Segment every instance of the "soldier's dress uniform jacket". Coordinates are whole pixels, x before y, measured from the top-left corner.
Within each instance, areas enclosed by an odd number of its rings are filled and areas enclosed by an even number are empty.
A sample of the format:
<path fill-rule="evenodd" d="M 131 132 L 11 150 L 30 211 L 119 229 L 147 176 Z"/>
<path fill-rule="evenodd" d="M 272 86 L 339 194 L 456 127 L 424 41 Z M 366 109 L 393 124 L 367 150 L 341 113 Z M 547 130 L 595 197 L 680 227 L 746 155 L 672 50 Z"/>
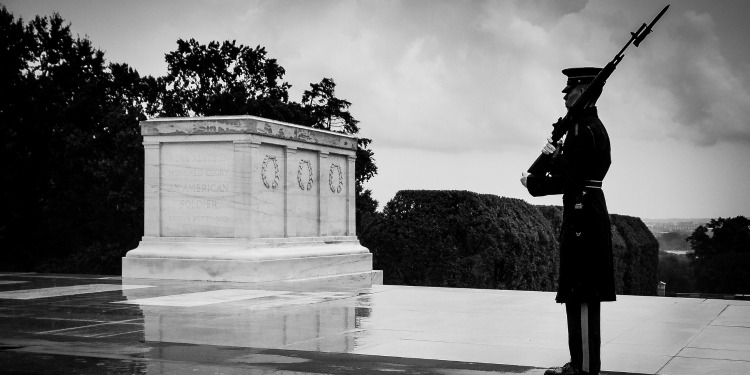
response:
<path fill-rule="evenodd" d="M 574 118 L 575 124 L 568 132 L 564 142 L 555 156 L 551 172 L 545 176 L 530 175 L 527 180 L 527 187 L 531 195 L 536 196 L 563 194 L 563 221 L 560 236 L 560 262 L 558 291 L 556 297 L 558 303 L 615 301 L 615 294 L 611 227 L 604 194 L 601 188 L 601 183 L 606 175 L 611 163 L 611 149 L 607 131 L 598 117 L 596 107 L 588 107 Z"/>

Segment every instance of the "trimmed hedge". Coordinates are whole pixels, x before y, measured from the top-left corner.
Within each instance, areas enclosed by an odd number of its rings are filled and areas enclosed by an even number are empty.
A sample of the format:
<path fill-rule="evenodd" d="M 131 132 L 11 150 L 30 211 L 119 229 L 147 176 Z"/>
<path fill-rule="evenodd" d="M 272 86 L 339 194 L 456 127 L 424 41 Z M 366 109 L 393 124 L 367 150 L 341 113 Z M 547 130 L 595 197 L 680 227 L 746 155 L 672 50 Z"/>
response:
<path fill-rule="evenodd" d="M 555 206 L 533 206 L 522 200 L 464 191 L 400 190 L 381 212 L 364 219 L 359 234 L 360 242 L 373 253 L 374 268 L 384 270 L 385 284 L 552 291 L 556 289 L 559 255 L 557 238 L 562 221 L 562 208 Z M 640 219 L 612 214 L 617 293 L 655 295 L 658 263 L 658 242 Z"/>
<path fill-rule="evenodd" d="M 624 244 L 624 249 L 620 253 L 619 273 L 621 273 L 624 290 L 624 294 L 643 295 L 656 295 L 656 288 L 658 281 L 658 258 L 659 244 L 655 237 L 640 218 L 628 216 L 611 214 L 610 216 L 613 227 L 613 233 L 618 233 Z"/>
<path fill-rule="evenodd" d="M 361 243 L 373 253 L 375 268 L 384 270 L 385 282 L 389 284 L 458 287 L 540 290 L 554 290 L 558 259 L 556 234 L 538 209 L 520 200 L 463 191 L 400 191 L 385 207 L 382 214 L 377 215 L 363 227 L 360 236 Z"/>

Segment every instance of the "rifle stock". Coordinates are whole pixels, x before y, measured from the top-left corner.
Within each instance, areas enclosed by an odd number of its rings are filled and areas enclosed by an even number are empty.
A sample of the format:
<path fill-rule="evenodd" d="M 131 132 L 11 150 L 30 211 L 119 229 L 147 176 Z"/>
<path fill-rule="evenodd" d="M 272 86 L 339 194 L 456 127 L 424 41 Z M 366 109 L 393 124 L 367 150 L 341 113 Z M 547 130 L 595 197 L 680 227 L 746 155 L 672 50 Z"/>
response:
<path fill-rule="evenodd" d="M 530 167 L 529 166 L 528 172 L 532 175 L 545 175 L 551 168 L 552 158 L 552 154 L 541 153 Z"/>

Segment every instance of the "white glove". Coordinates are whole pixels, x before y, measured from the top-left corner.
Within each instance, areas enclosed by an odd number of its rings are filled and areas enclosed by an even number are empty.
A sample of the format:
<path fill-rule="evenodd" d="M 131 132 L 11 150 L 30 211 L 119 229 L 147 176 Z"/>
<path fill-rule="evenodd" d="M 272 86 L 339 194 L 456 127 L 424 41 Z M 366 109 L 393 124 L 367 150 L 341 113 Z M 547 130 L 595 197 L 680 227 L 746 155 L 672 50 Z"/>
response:
<path fill-rule="evenodd" d="M 548 155 L 553 153 L 556 151 L 556 147 L 553 143 L 551 139 L 546 140 L 548 141 L 544 146 L 541 152 Z"/>
<path fill-rule="evenodd" d="M 527 178 L 529 175 L 530 174 L 526 172 L 522 172 L 522 178 L 520 180 L 523 186 L 526 187 L 527 187 Z"/>

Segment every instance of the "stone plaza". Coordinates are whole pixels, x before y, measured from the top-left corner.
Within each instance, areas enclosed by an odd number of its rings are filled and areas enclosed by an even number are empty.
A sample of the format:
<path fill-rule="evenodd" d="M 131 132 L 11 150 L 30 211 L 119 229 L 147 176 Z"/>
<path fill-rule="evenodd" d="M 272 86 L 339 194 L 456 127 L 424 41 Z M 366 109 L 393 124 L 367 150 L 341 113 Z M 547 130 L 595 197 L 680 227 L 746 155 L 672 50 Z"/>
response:
<path fill-rule="evenodd" d="M 315 284 L 300 282 L 251 283 L 131 279 L 107 276 L 6 273 L 0 275 L 0 372 L 6 374 L 380 374 L 386 373 L 479 375 L 494 374 L 542 374 L 547 366 L 556 366 L 568 360 L 564 306 L 554 303 L 554 294 L 546 292 L 436 288 L 383 285 L 355 287 L 332 283 Z M 602 304 L 602 346 L 604 374 L 750 374 L 750 301 L 658 297 L 618 296 L 618 302 Z"/>

